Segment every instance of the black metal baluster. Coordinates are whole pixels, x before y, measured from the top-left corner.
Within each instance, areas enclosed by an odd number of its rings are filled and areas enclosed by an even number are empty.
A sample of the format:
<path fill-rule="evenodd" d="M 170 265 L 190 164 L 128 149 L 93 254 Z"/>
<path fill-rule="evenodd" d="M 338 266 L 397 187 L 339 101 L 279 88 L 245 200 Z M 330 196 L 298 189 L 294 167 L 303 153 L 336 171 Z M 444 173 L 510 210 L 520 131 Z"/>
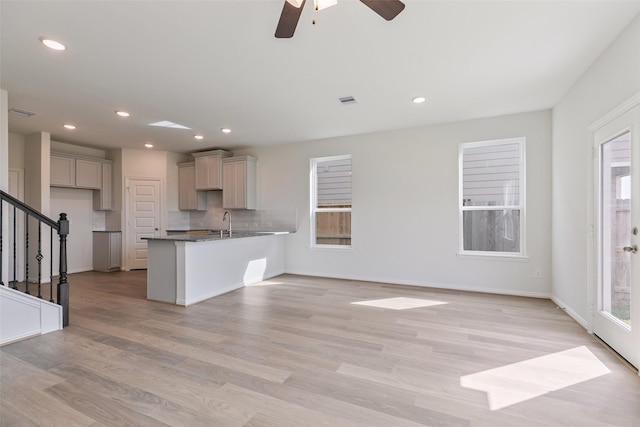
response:
<path fill-rule="evenodd" d="M 29 288 L 29 214 L 25 212 L 25 279 L 24 277 L 25 283 L 25 293 L 30 295 Z"/>
<path fill-rule="evenodd" d="M 6 229 L 0 229 L 0 285 L 10 286 L 14 289 L 18 289 L 18 245 L 23 246 L 25 251 L 24 268 L 25 293 L 29 293 L 29 251 L 30 247 L 29 236 L 29 222 L 31 217 L 38 221 L 37 250 L 34 250 L 38 271 L 37 270 L 38 297 L 42 299 L 42 260 L 46 256 L 43 250 L 42 222 L 50 228 L 50 240 L 49 251 L 51 255 L 49 260 L 50 272 L 49 276 L 50 282 L 49 302 L 55 303 L 53 293 L 53 260 L 54 230 L 58 233 L 60 242 L 59 279 L 57 289 L 57 304 L 62 306 L 63 326 L 67 326 L 69 322 L 69 284 L 67 280 L 67 252 L 66 243 L 69 232 L 69 221 L 65 213 L 60 214 L 60 218 L 57 222 L 49 218 L 8 194 L 0 189 L 0 224 L 4 223 L 4 216 L 13 214 L 12 225 Z M 18 241 L 18 210 L 24 213 L 24 233 L 20 238 L 24 238 L 24 244 Z M 8 259 L 12 255 L 7 256 L 7 267 L 13 266 L 13 274 L 10 268 L 5 268 L 1 261 L 5 252 L 12 252 L 13 262 Z M 4 201 L 8 203 L 9 209 L 4 208 Z M 2 281 L 6 273 L 7 282 Z M 5 243 L 10 241 L 13 236 L 13 243 Z"/>
<path fill-rule="evenodd" d="M 16 217 L 17 210 L 15 205 L 13 208 L 13 277 L 12 288 L 17 290 L 17 244 L 16 225 L 16 221 L 17 215 Z"/>
<path fill-rule="evenodd" d="M 41 290 L 41 262 L 43 258 L 41 247 L 41 229 L 42 223 L 38 221 L 38 246 L 36 258 L 37 260 L 37 280 L 38 292 L 37 297 L 42 299 Z"/>
<path fill-rule="evenodd" d="M 54 289 L 53 280 L 53 255 L 52 257 L 53 251 L 53 228 L 50 228 L 50 281 L 50 298 L 49 302 L 50 302 L 54 303 L 53 294 L 53 287 Z"/>

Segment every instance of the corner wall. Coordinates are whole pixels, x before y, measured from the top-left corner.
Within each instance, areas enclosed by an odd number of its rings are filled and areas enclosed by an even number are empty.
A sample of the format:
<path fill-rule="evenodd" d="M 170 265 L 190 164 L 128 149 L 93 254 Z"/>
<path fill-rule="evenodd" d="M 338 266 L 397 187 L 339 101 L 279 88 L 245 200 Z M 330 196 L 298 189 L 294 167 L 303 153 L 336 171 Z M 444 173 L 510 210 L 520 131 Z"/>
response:
<path fill-rule="evenodd" d="M 591 147 L 588 126 L 640 91 L 640 16 L 637 16 L 613 43 L 583 75 L 553 109 L 552 184 L 552 257 L 553 261 L 552 280 L 552 291 L 554 299 L 587 328 L 591 320 L 588 270 L 594 262 L 588 255 L 591 225 L 588 221 L 592 209 L 590 205 L 591 158 L 590 153 Z"/>
<path fill-rule="evenodd" d="M 8 119 L 8 93 L 4 90 L 0 90 L 0 190 L 7 192 L 9 185 L 8 161 L 9 153 Z M 1 259 L 0 259 L 2 275 L 0 278 L 0 282 L 7 283 L 8 281 L 8 255 L 3 255 Z M 8 235 L 8 225 L 7 220 L 5 217 L 0 223 L 2 235 Z"/>
<path fill-rule="evenodd" d="M 286 255 L 286 271 L 290 273 L 502 293 L 548 297 L 551 291 L 550 238 L 551 234 L 550 201 L 551 177 L 549 173 L 551 142 L 551 112 L 543 111 L 410 129 L 237 151 L 237 155 L 251 154 L 258 157 L 258 209 L 296 208 L 298 215 L 298 233 L 287 236 Z M 526 136 L 527 186 L 527 216 L 526 233 L 528 259 L 521 260 L 458 256 L 458 143 L 515 137 Z M 343 154 L 352 154 L 353 181 L 352 250 L 310 249 L 309 192 L 310 158 Z M 542 270 L 542 279 L 536 279 L 533 274 L 536 269 Z"/>

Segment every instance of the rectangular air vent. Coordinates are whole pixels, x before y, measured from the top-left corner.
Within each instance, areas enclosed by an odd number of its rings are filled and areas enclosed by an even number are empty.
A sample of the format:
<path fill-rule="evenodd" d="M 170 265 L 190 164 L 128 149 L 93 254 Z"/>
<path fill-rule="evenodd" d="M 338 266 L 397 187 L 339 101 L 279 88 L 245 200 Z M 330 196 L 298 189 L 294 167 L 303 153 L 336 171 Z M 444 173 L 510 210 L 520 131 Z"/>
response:
<path fill-rule="evenodd" d="M 11 108 L 7 111 L 10 113 L 23 117 L 30 117 L 36 114 L 36 113 L 26 110 L 18 108 Z"/>
<path fill-rule="evenodd" d="M 340 103 L 344 105 L 353 104 L 357 102 L 355 98 L 352 96 L 348 96 L 344 97 L 341 97 L 337 99 L 341 102 Z"/>

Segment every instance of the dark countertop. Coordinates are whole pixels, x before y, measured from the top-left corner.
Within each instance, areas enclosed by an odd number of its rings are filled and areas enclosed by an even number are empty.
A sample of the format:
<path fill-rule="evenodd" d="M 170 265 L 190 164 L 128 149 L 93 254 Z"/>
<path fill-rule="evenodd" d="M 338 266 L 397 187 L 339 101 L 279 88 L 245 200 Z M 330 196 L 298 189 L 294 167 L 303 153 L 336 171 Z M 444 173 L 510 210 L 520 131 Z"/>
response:
<path fill-rule="evenodd" d="M 242 238 L 254 237 L 269 236 L 285 234 L 289 234 L 289 232 L 261 232 L 239 231 L 231 232 L 231 235 L 217 233 L 197 234 L 184 234 L 161 237 L 143 237 L 142 240 L 152 240 L 175 241 L 197 242 L 226 240 Z"/>

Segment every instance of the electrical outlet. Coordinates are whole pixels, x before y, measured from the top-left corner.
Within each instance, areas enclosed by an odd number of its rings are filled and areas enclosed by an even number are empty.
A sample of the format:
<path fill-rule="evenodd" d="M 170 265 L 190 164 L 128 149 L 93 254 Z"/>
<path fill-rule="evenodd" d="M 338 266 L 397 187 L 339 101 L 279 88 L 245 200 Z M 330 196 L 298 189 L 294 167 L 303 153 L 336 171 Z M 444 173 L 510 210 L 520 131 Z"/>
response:
<path fill-rule="evenodd" d="M 542 273 L 541 269 L 535 269 L 533 275 L 534 278 L 541 279 L 542 277 Z"/>

